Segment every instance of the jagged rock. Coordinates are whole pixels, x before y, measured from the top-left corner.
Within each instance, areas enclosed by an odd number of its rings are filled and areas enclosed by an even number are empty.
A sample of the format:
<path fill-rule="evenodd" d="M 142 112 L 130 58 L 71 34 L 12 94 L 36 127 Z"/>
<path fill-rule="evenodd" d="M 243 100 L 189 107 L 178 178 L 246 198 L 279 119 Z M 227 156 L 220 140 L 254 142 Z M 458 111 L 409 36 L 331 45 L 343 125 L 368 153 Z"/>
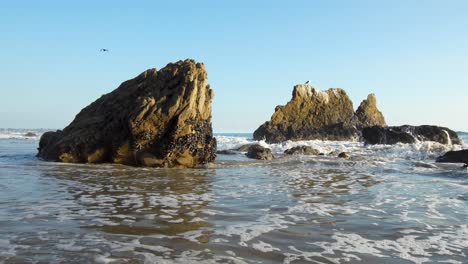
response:
<path fill-rule="evenodd" d="M 235 151 L 231 150 L 221 150 L 216 152 L 217 154 L 228 155 L 233 155 L 237 154 Z"/>
<path fill-rule="evenodd" d="M 408 143 L 414 143 L 417 141 L 432 141 L 444 144 L 462 144 L 456 132 L 444 127 L 432 126 L 427 125 L 417 126 L 404 125 L 404 126 L 383 127 L 377 126 L 365 128 L 362 131 L 362 136 L 366 144 L 385 144 Z"/>
<path fill-rule="evenodd" d="M 354 113 L 353 104 L 344 90 L 338 88 L 325 91 L 320 91 L 308 85 L 296 85 L 293 91 L 291 100 L 284 106 L 277 106 L 274 113 L 269 121 L 260 126 L 254 133 L 254 139 L 259 140 L 265 139 L 268 143 L 276 143 L 288 140 L 310 140 L 314 139 L 331 140 L 349 140 L 356 137 L 358 132 L 353 122 Z"/>
<path fill-rule="evenodd" d="M 345 152 L 342 152 L 338 154 L 338 156 L 339 158 L 348 159 L 351 157 L 349 153 Z"/>
<path fill-rule="evenodd" d="M 358 108 L 355 113 L 355 115 L 358 121 L 358 125 L 361 127 L 365 127 L 380 126 L 385 127 L 387 126 L 383 115 L 377 108 L 376 98 L 375 94 L 369 94 L 366 100 L 363 100 Z"/>
<path fill-rule="evenodd" d="M 116 90 L 103 96 L 82 110 L 75 118 L 72 123 L 62 131 L 48 132 L 41 137 L 38 156 L 44 160 L 80 163 L 102 163 L 109 162 L 140 166 L 169 167 L 191 167 L 213 161 L 216 157 L 216 141 L 212 134 L 211 113 L 211 102 L 214 95 L 207 82 L 207 73 L 203 64 L 188 59 L 175 63 L 171 63 L 161 70 L 151 69 L 144 72 L 135 78 L 122 83 Z"/>
<path fill-rule="evenodd" d="M 439 156 L 436 160 L 436 162 L 458 163 L 464 163 L 467 167 L 468 165 L 468 149 L 464 149 L 466 150 L 454 151 L 450 151 L 441 156 Z"/>
<path fill-rule="evenodd" d="M 319 155 L 320 153 L 320 151 L 309 146 L 297 146 L 292 148 L 291 148 L 284 151 L 284 154 L 291 155 Z"/>
<path fill-rule="evenodd" d="M 250 146 L 246 155 L 248 158 L 262 160 L 272 160 L 274 157 L 271 151 L 271 149 L 267 148 L 265 148 L 257 144 L 255 144 Z"/>
<path fill-rule="evenodd" d="M 28 132 L 23 136 L 26 137 L 35 137 L 38 135 L 32 132 Z"/>
<path fill-rule="evenodd" d="M 241 152 L 247 152 L 251 146 L 255 145 L 253 144 L 245 144 L 247 145 L 243 145 L 239 147 L 236 149 L 234 150 Z"/>

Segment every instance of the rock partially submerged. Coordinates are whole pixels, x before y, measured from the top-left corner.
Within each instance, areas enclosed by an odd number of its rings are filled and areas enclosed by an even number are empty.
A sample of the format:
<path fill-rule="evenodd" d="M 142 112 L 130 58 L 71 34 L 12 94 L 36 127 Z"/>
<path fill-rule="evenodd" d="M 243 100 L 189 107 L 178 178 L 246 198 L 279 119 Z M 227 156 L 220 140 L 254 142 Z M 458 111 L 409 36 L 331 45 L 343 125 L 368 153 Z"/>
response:
<path fill-rule="evenodd" d="M 466 150 L 452 151 L 450 151 L 441 156 L 439 156 L 436 160 L 436 162 L 458 163 L 462 163 L 466 165 L 464 166 L 468 166 L 468 149 L 464 149 Z"/>
<path fill-rule="evenodd" d="M 350 154 L 347 152 L 342 152 L 338 154 L 338 158 L 347 159 L 351 158 Z"/>
<path fill-rule="evenodd" d="M 214 161 L 216 157 L 216 141 L 212 134 L 211 113 L 211 102 L 214 95 L 207 82 L 207 73 L 203 64 L 188 59 L 169 64 L 161 70 L 151 69 L 144 72 L 135 78 L 122 83 L 116 90 L 103 96 L 82 110 L 75 118 L 72 123 L 62 131 L 44 133 L 40 140 L 38 157 L 50 161 L 55 161 L 79 163 L 105 163 L 109 162 L 139 166 L 168 167 L 192 167 Z"/>
<path fill-rule="evenodd" d="M 297 146 L 292 148 L 291 148 L 284 151 L 284 154 L 291 155 L 319 155 L 320 153 L 320 151 L 309 146 Z"/>
<path fill-rule="evenodd" d="M 262 147 L 262 146 L 258 144 L 255 144 L 250 146 L 246 155 L 248 158 L 262 160 L 270 160 L 274 159 L 274 157 L 271 151 L 271 149 Z"/>
<path fill-rule="evenodd" d="M 316 139 L 325 140 L 351 140 L 359 137 L 361 128 L 371 125 L 386 125 L 382 113 L 377 109 L 375 95 L 370 94 L 367 99 L 362 102 L 355 114 L 352 102 L 344 90 L 339 88 L 333 88 L 326 91 L 321 91 L 309 85 L 296 85 L 293 91 L 291 100 L 284 106 L 277 106 L 274 113 L 269 121 L 260 126 L 254 133 L 254 140 L 264 140 L 269 143 L 276 143 L 288 140 L 312 140 Z"/>
<path fill-rule="evenodd" d="M 38 135 L 32 132 L 26 132 L 28 133 L 24 134 L 24 137 L 35 137 Z"/>
<path fill-rule="evenodd" d="M 216 152 L 217 154 L 226 155 L 236 155 L 237 153 L 235 151 L 231 150 L 220 150 Z"/>
<path fill-rule="evenodd" d="M 243 152 L 247 152 L 251 146 L 256 145 L 254 144 L 246 144 L 244 145 L 243 145 L 235 149 L 235 151 Z"/>
<path fill-rule="evenodd" d="M 366 144 L 385 144 L 408 143 L 414 143 L 418 141 L 433 141 L 438 143 L 451 145 L 452 144 L 462 144 L 456 132 L 444 127 L 432 126 L 427 125 L 417 126 L 403 125 L 405 126 L 399 126 L 387 127 L 375 126 L 362 129 L 362 136 Z"/>

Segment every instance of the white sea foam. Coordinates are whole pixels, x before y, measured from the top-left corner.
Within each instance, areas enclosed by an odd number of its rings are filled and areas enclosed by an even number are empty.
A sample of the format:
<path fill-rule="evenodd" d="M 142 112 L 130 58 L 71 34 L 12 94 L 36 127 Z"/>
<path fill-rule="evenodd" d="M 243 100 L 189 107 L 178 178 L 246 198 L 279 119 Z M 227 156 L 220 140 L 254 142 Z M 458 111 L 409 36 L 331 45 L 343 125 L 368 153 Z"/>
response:
<path fill-rule="evenodd" d="M 310 146 L 322 153 L 335 156 L 341 152 L 349 152 L 355 155 L 359 155 L 388 158 L 397 158 L 421 160 L 428 159 L 432 159 L 450 150 L 460 150 L 468 145 L 445 145 L 435 142 L 428 141 L 411 144 L 379 145 L 364 145 L 364 143 L 355 141 L 326 141 L 318 140 L 296 141 L 287 141 L 279 143 L 269 144 L 262 140 L 258 141 L 244 137 L 217 136 L 218 150 L 235 149 L 246 144 L 259 144 L 264 147 L 269 148 L 275 153 L 279 154 L 290 148 L 298 146 Z"/>
<path fill-rule="evenodd" d="M 278 251 L 282 251 L 278 248 L 274 247 L 270 244 L 266 243 L 262 241 L 257 242 L 259 243 L 253 243 L 251 247 L 262 252 L 267 252 Z"/>

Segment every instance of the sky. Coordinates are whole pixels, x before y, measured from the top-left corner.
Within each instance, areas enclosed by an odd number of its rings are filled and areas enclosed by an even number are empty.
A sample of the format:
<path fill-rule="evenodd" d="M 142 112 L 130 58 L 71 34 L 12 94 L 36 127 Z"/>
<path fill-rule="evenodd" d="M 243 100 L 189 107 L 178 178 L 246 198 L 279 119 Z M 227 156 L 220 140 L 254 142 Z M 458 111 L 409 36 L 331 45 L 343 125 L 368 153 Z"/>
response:
<path fill-rule="evenodd" d="M 378 106 L 389 125 L 426 124 L 445 126 L 458 131 L 468 131 L 468 1 L 318 1 L 301 0 L 293 1 L 218 1 L 214 0 L 182 1 L 84 1 L 3 1 L 0 13 L 0 128 L 62 128 L 69 124 L 80 110 L 102 95 L 111 91 L 124 81 L 132 78 L 149 68 L 161 68 L 170 62 L 191 58 L 204 63 L 208 72 L 209 82 L 215 93 L 213 104 L 213 127 L 215 132 L 252 132 L 271 117 L 276 105 L 284 105 L 290 100 L 293 86 L 309 80 L 317 89 L 344 88 L 356 107 L 370 93 L 376 93 Z M 108 53 L 99 52 L 101 48 L 109 49 Z"/>

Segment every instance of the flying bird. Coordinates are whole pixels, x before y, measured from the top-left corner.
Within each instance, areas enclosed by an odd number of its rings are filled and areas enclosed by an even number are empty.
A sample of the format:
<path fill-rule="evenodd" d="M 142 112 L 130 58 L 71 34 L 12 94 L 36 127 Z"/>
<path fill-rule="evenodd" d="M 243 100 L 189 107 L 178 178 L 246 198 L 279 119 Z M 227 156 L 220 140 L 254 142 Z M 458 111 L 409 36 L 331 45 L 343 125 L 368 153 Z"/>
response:
<path fill-rule="evenodd" d="M 309 85 L 310 84 L 310 80 L 309 80 L 305 82 L 305 85 Z"/>
<path fill-rule="evenodd" d="M 101 51 L 99 52 L 107 52 L 110 50 L 103 48 L 99 50 Z"/>

